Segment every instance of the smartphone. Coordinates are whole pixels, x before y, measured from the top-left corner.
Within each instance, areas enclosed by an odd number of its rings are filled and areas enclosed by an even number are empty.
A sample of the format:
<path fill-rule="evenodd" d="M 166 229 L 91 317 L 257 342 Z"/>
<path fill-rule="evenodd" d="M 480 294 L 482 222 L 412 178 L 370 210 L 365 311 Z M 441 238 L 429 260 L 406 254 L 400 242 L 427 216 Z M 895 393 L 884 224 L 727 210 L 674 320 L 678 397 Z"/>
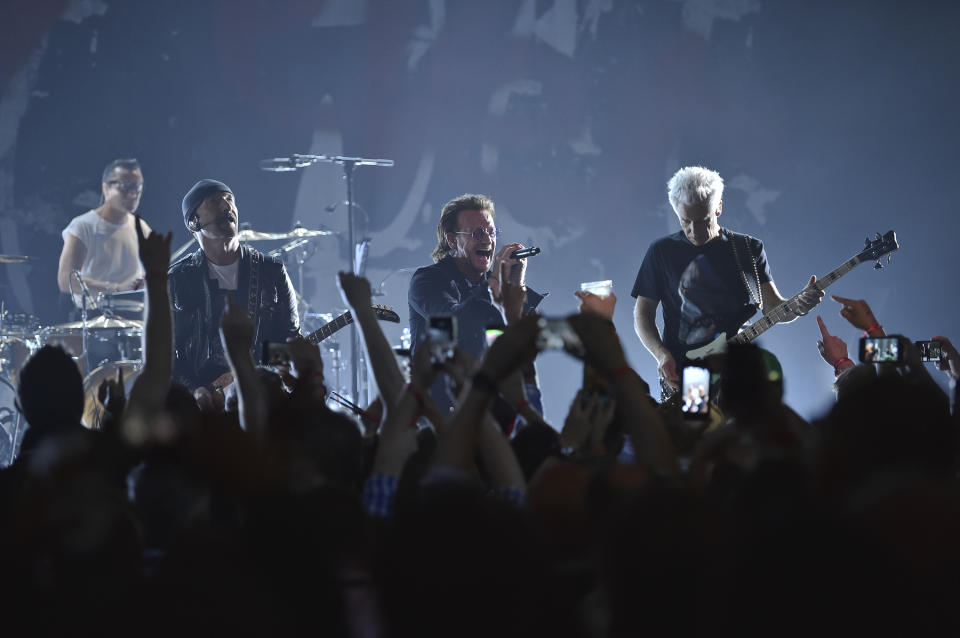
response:
<path fill-rule="evenodd" d="M 925 362 L 930 361 L 940 361 L 943 357 L 942 343 L 938 341 L 929 340 L 931 341 L 916 341 L 915 344 L 920 351 L 921 355 L 921 360 Z"/>
<path fill-rule="evenodd" d="M 431 343 L 432 355 L 435 360 L 439 360 L 446 359 L 450 357 L 457 342 L 457 324 L 456 317 L 451 315 L 435 315 L 428 318 L 428 329 L 427 333 Z"/>
<path fill-rule="evenodd" d="M 903 349 L 897 336 L 890 337 L 863 337 L 860 339 L 859 352 L 859 358 L 862 363 L 901 363 L 903 359 Z"/>
<path fill-rule="evenodd" d="M 541 317 L 538 321 L 539 332 L 536 343 L 538 350 L 563 349 L 573 352 L 583 352 L 583 347 L 581 341 L 565 318 L 549 318 Z"/>
<path fill-rule="evenodd" d="M 681 373 L 681 389 L 680 406 L 684 418 L 688 420 L 709 420 L 709 407 L 711 374 L 707 368 L 696 366 L 685 366 Z"/>
<path fill-rule="evenodd" d="M 282 342 L 277 342 L 265 341 L 262 346 L 262 351 L 261 364 L 269 366 L 290 366 L 290 357 L 289 344 Z"/>
<path fill-rule="evenodd" d="M 486 346 L 489 348 L 503 332 L 504 326 L 500 325 L 488 325 L 485 329 L 485 336 Z"/>

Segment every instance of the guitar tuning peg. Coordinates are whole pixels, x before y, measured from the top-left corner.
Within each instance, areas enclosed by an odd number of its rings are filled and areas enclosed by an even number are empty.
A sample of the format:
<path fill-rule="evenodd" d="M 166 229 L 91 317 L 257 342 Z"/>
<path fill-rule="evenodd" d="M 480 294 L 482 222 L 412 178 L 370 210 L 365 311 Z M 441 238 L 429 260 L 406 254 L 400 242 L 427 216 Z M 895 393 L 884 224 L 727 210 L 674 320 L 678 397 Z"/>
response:
<path fill-rule="evenodd" d="M 876 269 L 882 269 L 883 267 L 882 261 L 878 259 L 874 267 Z"/>
<path fill-rule="evenodd" d="M 878 241 L 881 240 L 881 235 L 880 233 L 876 233 L 876 237 L 874 238 Z"/>

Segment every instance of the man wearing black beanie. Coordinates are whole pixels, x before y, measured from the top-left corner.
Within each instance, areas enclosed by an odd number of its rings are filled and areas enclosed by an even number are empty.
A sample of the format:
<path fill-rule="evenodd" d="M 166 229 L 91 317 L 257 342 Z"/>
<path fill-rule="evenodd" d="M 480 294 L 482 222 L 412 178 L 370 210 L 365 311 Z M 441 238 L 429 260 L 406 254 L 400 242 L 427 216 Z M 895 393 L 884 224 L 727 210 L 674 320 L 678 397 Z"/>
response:
<path fill-rule="evenodd" d="M 220 318 L 225 307 L 225 296 L 232 293 L 234 302 L 245 306 L 254 326 L 255 352 L 264 341 L 284 341 L 300 332 L 294 288 L 280 258 L 264 255 L 239 241 L 238 231 L 239 215 L 234 195 L 229 186 L 217 180 L 205 179 L 196 183 L 182 199 L 183 222 L 197 239 L 201 249 L 171 265 L 169 273 L 170 296 L 174 314 L 175 354 L 174 377 L 188 386 L 201 402 L 212 398 L 214 405 L 222 405 L 222 386 L 229 382 L 228 366 L 219 335 Z"/>

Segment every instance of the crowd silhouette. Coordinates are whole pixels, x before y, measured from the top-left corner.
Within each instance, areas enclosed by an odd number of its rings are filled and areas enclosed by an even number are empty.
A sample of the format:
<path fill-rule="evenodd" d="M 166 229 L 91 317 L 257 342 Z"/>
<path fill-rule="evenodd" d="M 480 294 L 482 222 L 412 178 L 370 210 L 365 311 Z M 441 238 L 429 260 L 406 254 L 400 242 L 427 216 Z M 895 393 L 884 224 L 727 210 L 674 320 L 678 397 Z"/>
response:
<path fill-rule="evenodd" d="M 719 380 L 708 420 L 685 420 L 679 407 L 654 401 L 648 383 L 630 368 L 610 318 L 616 299 L 581 293 L 582 310 L 567 320 L 583 347 L 577 352 L 606 384 L 606 394 L 577 393 L 564 424 L 550 425 L 527 403 L 521 368 L 537 357 L 538 317 L 526 314 L 511 322 L 478 362 L 462 351 L 438 361 L 427 346 L 416 349 L 407 380 L 372 312 L 369 282 L 340 272 L 340 289 L 356 320 L 380 396 L 361 419 L 328 408 L 320 351 L 302 339 L 290 342 L 291 367 L 279 372 L 257 366 L 251 354 L 253 331 L 243 307 L 228 299 L 220 331 L 235 383 L 223 411 L 201 409 L 188 389 L 172 380 L 172 326 L 166 280 L 170 235 L 139 236 L 147 287 L 143 367 L 132 384 L 112 378 L 99 388 L 105 412 L 98 430 L 82 426 L 83 382 L 73 358 L 57 347 L 41 347 L 19 373 L 17 404 L 29 426 L 14 464 L 0 472 L 0 591 L 7 628 L 35 634 L 169 635 L 178 632 L 226 635 L 431 636 L 512 636 L 765 635 L 855 634 L 946 635 L 960 631 L 960 491 L 957 484 L 957 397 L 946 397 L 905 338 L 903 363 L 855 364 L 821 318 L 821 355 L 837 372 L 835 406 L 811 424 L 783 403 L 784 377 L 774 354 L 749 345 L 732 347 L 709 365 Z M 879 326 L 866 301 L 843 299 L 843 318 L 862 330 Z M 438 377 L 444 377 L 456 411 L 441 415 L 427 391 Z M 945 355 L 939 366 L 955 382 L 960 374 L 960 355 L 947 338 L 939 336 Z M 523 290 L 504 285 L 503 303 L 523 307 Z"/>

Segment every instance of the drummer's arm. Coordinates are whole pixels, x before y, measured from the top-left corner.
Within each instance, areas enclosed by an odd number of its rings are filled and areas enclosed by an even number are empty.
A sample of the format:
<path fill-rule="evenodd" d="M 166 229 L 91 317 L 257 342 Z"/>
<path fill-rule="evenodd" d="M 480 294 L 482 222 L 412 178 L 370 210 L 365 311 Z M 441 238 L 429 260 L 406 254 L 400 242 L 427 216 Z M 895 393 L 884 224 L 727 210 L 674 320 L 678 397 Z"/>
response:
<path fill-rule="evenodd" d="M 80 287 L 77 281 L 73 279 L 72 272 L 81 269 L 87 253 L 86 247 L 78 237 L 68 233 L 60 257 L 57 276 L 58 286 L 61 292 L 71 294 L 71 285 L 75 300 L 79 306 L 80 300 Z M 99 293 L 110 293 L 133 287 L 134 280 L 118 284 L 104 281 L 84 276 L 83 280 L 95 302 Z"/>

